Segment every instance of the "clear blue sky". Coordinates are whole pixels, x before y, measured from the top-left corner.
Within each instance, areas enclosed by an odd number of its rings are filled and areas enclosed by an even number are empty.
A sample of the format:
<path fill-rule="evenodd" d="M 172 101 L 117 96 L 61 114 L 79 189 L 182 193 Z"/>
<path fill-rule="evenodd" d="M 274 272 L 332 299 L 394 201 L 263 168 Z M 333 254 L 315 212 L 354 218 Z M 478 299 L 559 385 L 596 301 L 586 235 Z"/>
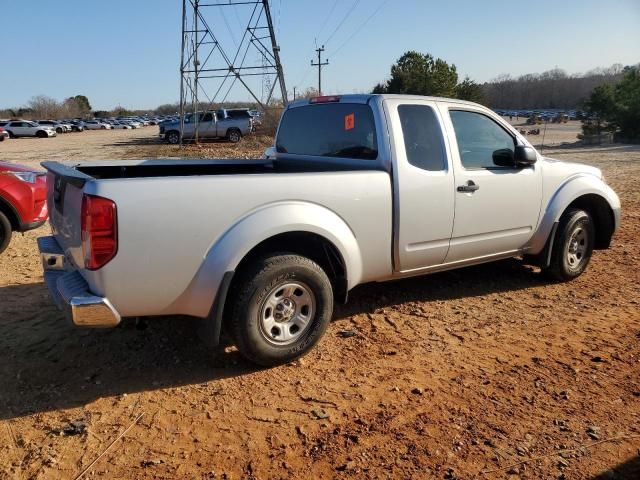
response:
<path fill-rule="evenodd" d="M 318 44 L 326 43 L 326 54 L 331 64 L 324 70 L 323 91 L 341 93 L 369 91 L 376 83 L 386 78 L 391 64 L 409 49 L 430 53 L 457 65 L 459 73 L 482 83 L 504 73 L 515 75 L 544 71 L 558 66 L 573 74 L 614 63 L 633 64 L 640 62 L 640 0 L 576 0 L 492 1 L 452 0 L 446 1 L 408 0 L 271 0 L 288 89 L 315 86 L 317 76 L 308 64 L 314 55 L 316 36 Z M 0 108 L 25 105 L 33 95 L 45 94 L 60 99 L 77 94 L 87 95 L 95 109 L 110 109 L 119 104 L 130 108 L 149 108 L 176 101 L 179 96 L 179 73 L 181 0 L 66 0 L 62 1 L 0 0 Z M 246 12 L 225 7 L 227 23 L 207 12 L 210 25 L 218 30 L 220 38 L 232 51 L 233 41 L 228 25 L 236 38 Z M 235 87 L 229 100 L 246 100 L 249 95 Z M 365 19 L 382 5 L 377 14 L 358 31 Z M 352 12 L 328 42 L 331 35 L 355 4 Z"/>

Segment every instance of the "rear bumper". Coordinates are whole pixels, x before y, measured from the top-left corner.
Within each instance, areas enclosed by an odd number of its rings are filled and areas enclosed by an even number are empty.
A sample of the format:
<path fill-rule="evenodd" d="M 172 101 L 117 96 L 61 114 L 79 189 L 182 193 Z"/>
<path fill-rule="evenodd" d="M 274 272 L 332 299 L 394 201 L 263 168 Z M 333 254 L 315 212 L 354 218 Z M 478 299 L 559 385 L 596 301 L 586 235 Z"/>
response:
<path fill-rule="evenodd" d="M 121 320 L 121 316 L 106 298 L 94 295 L 89 289 L 88 285 L 80 273 L 67 262 L 63 251 L 53 236 L 38 237 L 38 245 L 43 265 L 45 283 L 54 302 L 77 327 L 92 327 L 96 328 L 117 326 Z"/>

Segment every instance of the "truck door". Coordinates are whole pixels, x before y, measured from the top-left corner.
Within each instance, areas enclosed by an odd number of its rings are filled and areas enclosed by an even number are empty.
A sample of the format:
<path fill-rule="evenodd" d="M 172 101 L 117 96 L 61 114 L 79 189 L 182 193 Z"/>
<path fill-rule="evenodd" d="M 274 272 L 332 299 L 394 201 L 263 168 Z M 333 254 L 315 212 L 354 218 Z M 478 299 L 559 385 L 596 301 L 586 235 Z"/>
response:
<path fill-rule="evenodd" d="M 455 222 L 446 263 L 500 255 L 515 252 L 522 248 L 532 235 L 540 214 L 542 191 L 541 165 L 536 164 L 523 168 L 518 168 L 512 165 L 502 166 L 504 154 L 513 158 L 514 148 L 518 141 L 516 134 L 483 110 L 469 105 L 451 104 L 440 104 L 442 116 L 449 132 L 455 178 Z"/>
<path fill-rule="evenodd" d="M 454 204 L 454 181 L 448 158 L 448 147 L 443 137 L 443 128 L 438 110 L 434 102 L 420 99 L 410 100 L 385 100 L 390 126 L 392 150 L 395 154 L 394 187 L 394 265 L 396 270 L 407 271 L 442 264 L 447 254 L 453 226 Z"/>
<path fill-rule="evenodd" d="M 216 126 L 212 112 L 207 112 L 200 116 L 199 125 L 199 134 L 204 138 L 216 138 Z"/>

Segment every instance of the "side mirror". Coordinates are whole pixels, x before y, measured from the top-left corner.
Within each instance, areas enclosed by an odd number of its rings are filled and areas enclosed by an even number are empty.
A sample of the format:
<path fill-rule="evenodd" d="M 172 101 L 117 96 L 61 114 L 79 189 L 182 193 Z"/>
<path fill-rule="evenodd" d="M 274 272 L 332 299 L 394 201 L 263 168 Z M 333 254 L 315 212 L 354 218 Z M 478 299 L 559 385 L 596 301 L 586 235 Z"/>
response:
<path fill-rule="evenodd" d="M 505 167 L 515 167 L 514 152 L 510 149 L 506 148 L 504 149 L 495 150 L 492 155 L 493 162 L 496 166 Z"/>
<path fill-rule="evenodd" d="M 533 165 L 537 161 L 537 157 L 536 152 L 532 147 L 521 145 L 517 145 L 515 148 L 514 157 L 515 165 L 519 167 L 525 167 Z"/>

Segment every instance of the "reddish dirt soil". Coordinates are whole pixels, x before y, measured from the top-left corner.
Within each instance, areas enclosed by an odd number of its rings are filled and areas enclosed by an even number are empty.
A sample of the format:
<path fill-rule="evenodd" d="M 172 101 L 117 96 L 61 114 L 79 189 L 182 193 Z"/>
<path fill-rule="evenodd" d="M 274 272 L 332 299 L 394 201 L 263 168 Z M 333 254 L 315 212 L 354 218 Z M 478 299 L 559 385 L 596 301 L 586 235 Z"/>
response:
<path fill-rule="evenodd" d="M 153 319 L 145 327 L 130 321 L 113 330 L 79 330 L 70 326 L 53 306 L 45 289 L 34 239 L 48 233 L 47 227 L 16 237 L 0 261 L 0 478 L 43 479 L 75 478 L 126 431 L 87 472 L 87 478 L 261 478 L 520 478 L 533 479 L 640 478 L 640 193 L 640 147 L 614 146 L 598 148 L 560 148 L 544 152 L 559 159 L 571 159 L 600 166 L 623 202 L 623 223 L 610 250 L 596 252 L 586 273 L 571 283 L 549 283 L 536 270 L 513 260 L 391 283 L 360 286 L 351 293 L 349 305 L 336 307 L 335 319 L 322 342 L 311 354 L 287 366 L 261 370 L 242 359 L 232 348 L 216 356 L 197 341 L 196 320 L 180 318 Z M 120 147 L 121 157 L 152 156 L 169 147 L 128 144 Z M 216 157 L 219 147 L 239 156 L 256 155 L 264 147 L 260 142 L 251 148 L 212 144 L 206 153 Z M 20 162 L 35 162 L 38 157 L 20 154 Z"/>

